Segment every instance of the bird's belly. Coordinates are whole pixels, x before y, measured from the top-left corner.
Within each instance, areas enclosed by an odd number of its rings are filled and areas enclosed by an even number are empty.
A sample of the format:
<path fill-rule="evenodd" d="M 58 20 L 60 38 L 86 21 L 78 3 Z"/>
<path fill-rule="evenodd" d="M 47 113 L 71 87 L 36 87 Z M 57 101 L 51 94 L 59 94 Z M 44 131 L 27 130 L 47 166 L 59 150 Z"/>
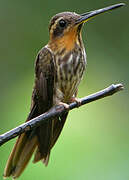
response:
<path fill-rule="evenodd" d="M 85 70 L 85 57 L 77 55 L 75 60 L 73 57 L 72 53 L 67 60 L 60 63 L 57 68 L 57 74 L 56 91 L 57 89 L 56 97 L 58 97 L 59 101 L 65 102 L 66 103 L 70 102 L 71 98 L 74 96 L 77 91 L 78 86 L 82 78 L 84 70 Z"/>

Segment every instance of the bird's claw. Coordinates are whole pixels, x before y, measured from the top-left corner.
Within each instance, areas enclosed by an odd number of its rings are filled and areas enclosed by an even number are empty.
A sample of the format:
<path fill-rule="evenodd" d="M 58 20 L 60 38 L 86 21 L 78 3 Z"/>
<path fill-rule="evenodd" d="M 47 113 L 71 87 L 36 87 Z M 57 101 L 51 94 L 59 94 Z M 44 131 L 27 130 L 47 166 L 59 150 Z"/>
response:
<path fill-rule="evenodd" d="M 61 102 L 57 105 L 63 105 L 66 110 L 69 110 L 69 105 L 65 103 Z"/>
<path fill-rule="evenodd" d="M 79 98 L 73 97 L 71 98 L 71 102 L 76 102 L 77 103 L 77 107 L 80 107 L 81 105 L 81 100 Z"/>

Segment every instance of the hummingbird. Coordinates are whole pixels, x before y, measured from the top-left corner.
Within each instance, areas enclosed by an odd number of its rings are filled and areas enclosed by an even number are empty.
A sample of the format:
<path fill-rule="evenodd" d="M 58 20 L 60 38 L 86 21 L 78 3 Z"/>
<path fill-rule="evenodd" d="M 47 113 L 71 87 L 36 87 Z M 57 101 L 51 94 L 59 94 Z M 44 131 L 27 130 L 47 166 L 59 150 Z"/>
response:
<path fill-rule="evenodd" d="M 35 65 L 35 81 L 32 96 L 30 112 L 28 116 L 26 122 L 44 113 L 54 106 L 56 105 L 63 104 L 65 108 L 70 103 L 74 101 L 79 102 L 77 98 L 78 87 L 81 81 L 86 70 L 86 54 L 84 46 L 82 39 L 81 31 L 84 24 L 91 19 L 96 16 L 100 14 L 120 7 L 124 5 L 124 3 L 121 3 L 113 5 L 100 9 L 91 11 L 86 13 L 80 14 L 73 12 L 64 12 L 56 14 L 50 21 L 49 30 L 49 40 L 48 44 L 41 49 L 38 54 L 36 58 Z M 51 150 L 55 144 L 61 132 L 69 112 L 65 112 L 58 117 L 51 118 L 45 123 L 33 130 L 24 133 L 19 136 L 8 159 L 4 172 L 4 178 L 11 176 L 15 179 L 19 177 L 27 165 L 33 153 L 34 153 L 34 158 L 33 162 L 35 163 L 41 160 L 47 167 L 48 164 Z"/>

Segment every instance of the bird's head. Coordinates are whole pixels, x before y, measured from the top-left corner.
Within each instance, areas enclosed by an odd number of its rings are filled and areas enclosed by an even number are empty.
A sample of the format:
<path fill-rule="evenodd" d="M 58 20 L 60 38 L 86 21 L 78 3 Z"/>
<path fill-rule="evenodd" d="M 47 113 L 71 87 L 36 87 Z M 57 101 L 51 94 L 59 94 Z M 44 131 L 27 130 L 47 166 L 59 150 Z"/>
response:
<path fill-rule="evenodd" d="M 61 46 L 66 44 L 67 48 L 70 49 L 71 49 L 75 41 L 76 43 L 78 39 L 78 36 L 80 36 L 81 28 L 82 30 L 82 25 L 91 19 L 99 14 L 103 13 L 107 11 L 115 9 L 124 5 L 125 5 L 124 3 L 120 3 L 118 4 L 117 4 L 100 9 L 88 12 L 80 15 L 73 12 L 64 12 L 57 14 L 51 19 L 49 27 L 50 41 L 50 42 L 54 43 L 53 42 L 60 44 L 61 44 Z"/>

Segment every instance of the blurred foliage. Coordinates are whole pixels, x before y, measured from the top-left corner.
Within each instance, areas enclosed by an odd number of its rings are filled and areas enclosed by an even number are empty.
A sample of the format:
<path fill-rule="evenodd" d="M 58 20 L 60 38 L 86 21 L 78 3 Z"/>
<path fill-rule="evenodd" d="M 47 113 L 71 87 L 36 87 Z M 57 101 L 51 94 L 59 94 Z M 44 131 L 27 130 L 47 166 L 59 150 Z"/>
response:
<path fill-rule="evenodd" d="M 81 84 L 79 90 L 79 98 L 101 89 L 113 83 L 123 83 L 125 87 L 124 91 L 112 96 L 87 105 L 78 109 L 74 110 L 70 113 L 60 138 L 52 151 L 49 165 L 46 169 L 41 162 L 33 165 L 31 161 L 23 174 L 19 179 L 22 180 L 39 179 L 54 180 L 83 180 L 87 179 L 92 180 L 114 180 L 129 179 L 129 91 L 129 31 L 129 8 L 127 6 L 99 16 L 86 24 L 83 30 L 83 38 L 87 52 L 87 56 L 88 62 L 86 75 Z M 116 0 L 82 1 L 67 0 L 63 1 L 56 0 L 50 1 L 33 0 L 29 1 L 6 0 L 6 1 L 1 0 L 0 3 L 0 118 L 0 134 L 24 122 L 29 111 L 30 105 L 30 101 L 34 78 L 34 60 L 39 49 L 47 43 L 48 39 L 48 24 L 50 17 L 59 12 L 64 11 L 74 11 L 78 13 L 83 13 L 87 11 L 96 9 L 113 4 L 118 3 Z M 0 178 L 1 180 L 6 161 L 11 150 L 15 140 L 11 140 L 0 148 Z M 126 4 L 129 1 L 125 0 Z"/>

